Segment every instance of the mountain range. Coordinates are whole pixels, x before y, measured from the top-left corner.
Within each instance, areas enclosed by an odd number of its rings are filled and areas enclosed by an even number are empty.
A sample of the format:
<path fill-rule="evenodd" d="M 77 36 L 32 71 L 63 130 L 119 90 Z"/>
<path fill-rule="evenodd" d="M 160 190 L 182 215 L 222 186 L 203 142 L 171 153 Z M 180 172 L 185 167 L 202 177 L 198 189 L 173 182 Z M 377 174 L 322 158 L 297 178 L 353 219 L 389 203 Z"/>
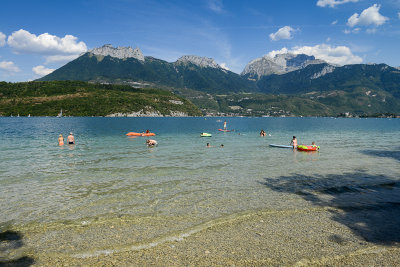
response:
<path fill-rule="evenodd" d="M 325 61 L 317 59 L 313 56 L 309 56 L 304 54 L 295 54 L 287 53 L 285 54 L 278 54 L 273 57 L 266 55 L 260 58 L 255 59 L 248 63 L 241 74 L 249 79 L 253 79 L 257 80 L 264 76 L 267 76 L 273 74 L 283 74 L 303 68 L 311 64 L 319 64 L 326 63 Z"/>
<path fill-rule="evenodd" d="M 313 56 L 301 54 L 278 54 L 273 57 L 268 55 L 253 60 L 248 63 L 241 74 L 234 73 L 220 66 L 211 58 L 195 56 L 183 56 L 173 63 L 143 55 L 139 48 L 121 47 L 115 48 L 109 45 L 91 50 L 39 80 L 43 81 L 62 80 L 76 80 L 100 83 L 123 83 L 138 87 L 144 87 L 149 86 L 168 89 L 188 98 L 206 112 L 213 105 L 213 111 L 243 115 L 245 110 L 255 110 L 247 107 L 241 103 L 231 103 L 223 108 L 221 103 L 228 103 L 216 95 L 248 94 L 247 98 L 259 101 L 260 95 L 285 95 L 296 98 L 295 105 L 301 105 L 302 100 L 310 101 L 315 104 L 315 111 L 305 115 L 335 115 L 348 112 L 365 115 L 376 113 L 395 113 L 400 114 L 400 73 L 399 69 L 383 64 L 360 64 L 340 66 L 330 64 Z M 285 110 L 283 113 L 289 115 L 303 115 L 300 109 L 295 112 Z M 324 113 L 317 113 L 323 104 Z M 260 111 L 257 115 L 271 115 Z M 265 104 L 262 109 L 267 109 L 269 99 Z"/>
<path fill-rule="evenodd" d="M 171 63 L 148 56 L 144 57 L 140 49 L 118 48 L 113 48 L 108 45 L 94 49 L 82 55 L 78 58 L 70 62 L 46 76 L 42 77 L 39 81 L 63 80 L 75 80 L 106 83 L 117 83 L 126 82 L 138 85 L 143 84 L 149 84 L 161 87 L 188 88 L 209 93 L 219 93 L 247 91 L 256 91 L 256 86 L 252 81 L 245 79 L 241 76 L 219 66 L 213 59 L 209 58 L 194 56 L 184 56 L 180 58 L 175 62 Z M 122 54 L 126 56 L 121 58 Z"/>

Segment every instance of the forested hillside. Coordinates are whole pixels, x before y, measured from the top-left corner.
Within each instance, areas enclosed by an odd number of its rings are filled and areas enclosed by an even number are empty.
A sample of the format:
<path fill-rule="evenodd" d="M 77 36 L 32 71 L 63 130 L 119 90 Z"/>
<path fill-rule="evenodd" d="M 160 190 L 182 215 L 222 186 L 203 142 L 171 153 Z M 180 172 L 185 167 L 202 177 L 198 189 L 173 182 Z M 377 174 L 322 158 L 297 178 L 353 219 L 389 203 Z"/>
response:
<path fill-rule="evenodd" d="M 138 115 L 149 115 L 153 114 L 162 116 L 181 115 L 196 116 L 201 115 L 200 110 L 190 102 L 168 91 L 148 88 L 143 89 L 139 89 L 126 85 L 113 85 L 95 84 L 79 81 L 48 81 L 46 82 L 34 82 L 12 83 L 0 82 L 0 116 L 7 116 L 15 115 L 26 116 L 56 116 L 62 108 L 64 116 L 105 116 L 118 113 L 121 115 L 127 114 L 138 113 Z"/>

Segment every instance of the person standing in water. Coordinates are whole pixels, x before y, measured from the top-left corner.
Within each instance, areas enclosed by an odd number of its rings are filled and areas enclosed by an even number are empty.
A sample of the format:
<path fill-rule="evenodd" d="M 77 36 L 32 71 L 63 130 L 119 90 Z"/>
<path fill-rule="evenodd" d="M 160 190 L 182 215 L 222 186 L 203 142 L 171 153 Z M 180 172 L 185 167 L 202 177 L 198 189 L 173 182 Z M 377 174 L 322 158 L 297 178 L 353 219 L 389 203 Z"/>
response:
<path fill-rule="evenodd" d="M 75 140 L 73 135 L 71 131 L 67 138 L 68 144 L 75 144 Z"/>
<path fill-rule="evenodd" d="M 64 144 L 64 139 L 62 134 L 60 134 L 58 138 L 58 142 L 59 146 L 63 146 Z"/>
<path fill-rule="evenodd" d="M 297 140 L 295 136 L 293 136 L 293 140 L 292 138 L 290 145 L 294 146 L 293 147 L 293 149 L 297 148 L 298 145 Z"/>
<path fill-rule="evenodd" d="M 227 123 L 228 122 L 224 121 L 224 127 L 223 125 L 225 131 L 226 129 L 227 131 Z"/>

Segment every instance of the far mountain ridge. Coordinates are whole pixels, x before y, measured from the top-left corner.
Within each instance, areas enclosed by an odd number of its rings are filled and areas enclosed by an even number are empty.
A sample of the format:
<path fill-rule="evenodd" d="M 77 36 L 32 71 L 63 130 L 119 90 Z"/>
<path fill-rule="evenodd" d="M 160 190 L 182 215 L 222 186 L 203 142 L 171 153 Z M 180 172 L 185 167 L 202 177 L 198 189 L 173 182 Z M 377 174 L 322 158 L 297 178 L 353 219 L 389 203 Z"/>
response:
<path fill-rule="evenodd" d="M 145 61 L 145 57 L 142 52 L 139 48 L 132 49 L 132 47 L 114 47 L 110 44 L 106 44 L 101 47 L 95 48 L 88 51 L 90 53 L 97 56 L 104 56 L 102 57 L 109 56 L 114 58 L 123 59 L 134 58 L 138 60 L 143 62 Z M 210 58 L 193 55 L 185 55 L 181 57 L 176 61 L 172 63 L 176 65 L 190 63 L 200 67 L 223 68 L 218 64 L 216 63 L 214 59 Z M 148 58 L 154 58 L 153 56 Z"/>
<path fill-rule="evenodd" d="M 121 59 L 132 58 L 139 59 L 137 60 L 144 61 L 144 57 L 143 54 L 139 48 L 132 49 L 131 47 L 119 47 L 115 48 L 110 44 L 106 44 L 101 47 L 92 49 L 87 52 L 100 56 L 109 56 Z"/>
<path fill-rule="evenodd" d="M 113 56 L 115 53 L 123 55 L 122 48 L 103 47 L 103 49 L 85 53 L 76 59 L 47 75 L 37 80 L 40 81 L 63 80 L 75 80 L 106 83 L 131 83 L 152 84 L 160 87 L 187 88 L 209 93 L 224 93 L 227 91 L 235 92 L 252 91 L 256 91 L 256 85 L 238 74 L 222 68 L 213 59 L 204 57 L 192 56 L 184 56 L 172 63 L 159 59 L 150 56 L 146 56 L 141 60 L 131 56 L 122 58 Z M 108 55 L 107 52 L 113 52 Z"/>
<path fill-rule="evenodd" d="M 400 113 L 400 70 L 384 64 L 356 64 L 340 66 L 330 64 L 307 55 L 282 54 L 271 57 L 264 57 L 251 61 L 247 67 L 247 71 L 240 75 L 222 68 L 211 58 L 193 56 L 184 56 L 172 63 L 149 56 L 144 56 L 142 60 L 132 56 L 133 49 L 106 47 L 100 50 L 88 52 L 51 73 L 39 79 L 40 81 L 73 80 L 107 84 L 123 84 L 135 87 L 155 87 L 169 90 L 179 95 L 186 97 L 207 113 L 212 109 L 214 113 L 222 110 L 226 115 L 230 111 L 240 114 L 265 115 L 313 114 L 330 115 L 350 112 L 354 114 L 393 113 Z M 275 100 L 289 101 L 284 109 L 279 112 L 266 105 L 274 99 L 273 107 L 284 106 Z M 230 101 L 232 94 L 245 94 L 234 101 Z M 112 56 L 116 53 L 123 58 Z M 322 104 L 325 112 L 320 112 Z M 111 54 L 98 52 L 111 51 Z M 246 94 L 257 94 L 252 97 Z"/>
<path fill-rule="evenodd" d="M 317 64 L 326 63 L 324 60 L 317 59 L 313 56 L 309 56 L 304 54 L 298 54 L 287 53 L 283 54 L 278 54 L 273 57 L 266 55 L 260 58 L 255 59 L 249 62 L 245 67 L 241 75 L 246 77 L 249 79 L 259 80 L 261 77 L 266 76 L 273 74 L 283 74 L 303 68 L 311 64 Z"/>
<path fill-rule="evenodd" d="M 175 62 L 174 63 L 175 65 L 191 63 L 200 67 L 220 68 L 221 68 L 221 66 L 215 62 L 215 60 L 211 58 L 197 56 L 191 55 L 186 55 L 181 57 Z"/>
<path fill-rule="evenodd" d="M 266 55 L 262 57 L 251 60 L 240 74 L 250 80 L 258 80 L 265 76 L 273 74 L 284 74 L 307 67 L 308 65 L 325 63 L 331 66 L 327 69 L 333 69 L 340 66 L 326 62 L 326 61 L 304 54 L 282 53 L 274 56 Z M 166 61 L 149 56 L 144 56 L 140 48 L 124 47 L 114 47 L 110 44 L 106 44 L 101 47 L 91 49 L 87 52 L 94 55 L 102 57 L 109 56 L 115 58 L 122 59 L 135 58 L 143 63 L 146 57 L 166 62 Z M 189 63 L 204 68 L 226 69 L 221 66 L 212 58 L 193 55 L 185 55 L 182 56 L 174 62 L 167 62 L 176 65 L 188 64 Z M 373 65 L 377 63 L 369 63 L 367 65 Z M 400 66 L 395 68 L 400 69 Z"/>

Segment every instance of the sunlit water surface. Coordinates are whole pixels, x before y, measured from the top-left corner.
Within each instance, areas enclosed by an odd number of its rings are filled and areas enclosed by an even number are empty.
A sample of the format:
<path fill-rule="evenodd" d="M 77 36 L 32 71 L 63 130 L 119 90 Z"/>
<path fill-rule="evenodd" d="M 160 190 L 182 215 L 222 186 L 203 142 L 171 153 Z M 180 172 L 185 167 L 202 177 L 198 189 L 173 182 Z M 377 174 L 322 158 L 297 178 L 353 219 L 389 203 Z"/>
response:
<path fill-rule="evenodd" d="M 388 184 L 392 186 L 393 198 L 381 201 L 398 201 L 400 165 L 399 147 L 400 119 L 275 118 L 0 118 L 0 230 L 11 228 L 20 230 L 27 238 L 26 244 L 33 249 L 44 249 L 50 252 L 86 256 L 98 253 L 130 249 L 138 249 L 168 240 L 178 239 L 224 220 L 231 220 L 242 214 L 260 210 L 281 211 L 311 207 L 317 203 L 307 200 L 304 195 L 315 195 L 323 203 L 336 194 L 347 194 L 347 206 L 367 205 L 372 195 L 376 196 Z M 269 144 L 289 144 L 293 135 L 297 136 L 299 143 L 310 144 L 313 140 L 322 148 L 316 153 L 298 152 L 291 149 L 271 148 Z M 148 129 L 155 133 L 158 147 L 146 148 L 145 137 L 130 138 L 124 134 L 131 131 L 141 132 Z M 71 130 L 75 134 L 76 145 L 58 146 L 57 139 L 60 132 L 66 137 Z M 219 132 L 225 119 L 231 132 Z M 212 133 L 212 138 L 200 137 L 201 132 Z M 267 132 L 266 138 L 258 135 L 262 128 Z M 205 143 L 210 143 L 213 147 L 207 148 Z"/>

